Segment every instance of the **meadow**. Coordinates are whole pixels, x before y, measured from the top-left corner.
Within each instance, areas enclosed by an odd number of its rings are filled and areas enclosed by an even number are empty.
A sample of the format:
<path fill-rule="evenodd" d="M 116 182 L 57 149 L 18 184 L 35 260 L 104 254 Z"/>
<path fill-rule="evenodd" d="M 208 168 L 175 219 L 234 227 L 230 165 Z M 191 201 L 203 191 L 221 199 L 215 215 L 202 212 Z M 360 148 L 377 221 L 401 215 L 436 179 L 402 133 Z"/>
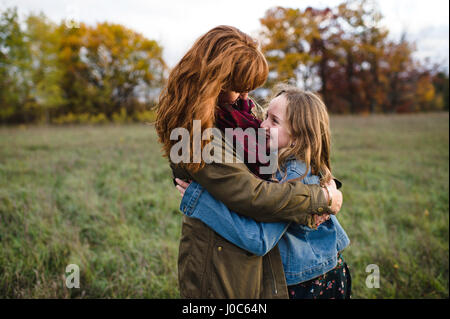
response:
<path fill-rule="evenodd" d="M 167 160 L 162 157 L 154 129 L 151 125 L 135 124 L 129 125 L 71 126 L 21 126 L 0 128 L 0 298 L 179 298 L 177 283 L 177 258 L 182 216 L 179 210 L 180 195 L 173 186 Z M 332 160 L 334 174 L 343 182 L 344 204 L 338 218 L 350 237 L 351 245 L 343 252 L 352 274 L 353 298 L 449 298 L 449 113 L 433 113 L 412 115 L 332 116 L 333 151 Z M 68 264 L 78 264 L 80 269 L 80 288 L 68 289 L 65 284 L 65 271 Z M 366 287 L 366 266 L 376 264 L 380 272 L 380 288 Z"/>

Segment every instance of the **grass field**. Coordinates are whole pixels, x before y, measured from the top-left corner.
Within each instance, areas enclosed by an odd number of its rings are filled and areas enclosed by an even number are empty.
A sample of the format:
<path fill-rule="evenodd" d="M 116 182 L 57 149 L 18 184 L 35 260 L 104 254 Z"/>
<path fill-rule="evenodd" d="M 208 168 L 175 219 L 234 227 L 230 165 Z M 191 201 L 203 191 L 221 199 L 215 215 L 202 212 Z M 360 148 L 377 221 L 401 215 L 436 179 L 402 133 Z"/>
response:
<path fill-rule="evenodd" d="M 153 128 L 145 125 L 112 126 L 30 127 L 0 128 L 0 298 L 178 298 L 177 277 L 177 257 L 182 215 L 178 210 L 180 196 L 172 185 L 168 165 L 161 155 Z M 333 167 L 335 175 L 343 181 L 344 205 L 338 216 L 352 242 L 344 254 L 353 276 L 353 298 L 449 298 L 449 114 L 432 114 L 356 117 L 352 116 L 332 116 L 333 148 Z M 66 289 L 64 277 L 66 266 L 73 263 L 80 266 L 80 289 Z M 366 288 L 366 267 L 369 263 L 378 265 L 380 272 L 380 288 Z"/>

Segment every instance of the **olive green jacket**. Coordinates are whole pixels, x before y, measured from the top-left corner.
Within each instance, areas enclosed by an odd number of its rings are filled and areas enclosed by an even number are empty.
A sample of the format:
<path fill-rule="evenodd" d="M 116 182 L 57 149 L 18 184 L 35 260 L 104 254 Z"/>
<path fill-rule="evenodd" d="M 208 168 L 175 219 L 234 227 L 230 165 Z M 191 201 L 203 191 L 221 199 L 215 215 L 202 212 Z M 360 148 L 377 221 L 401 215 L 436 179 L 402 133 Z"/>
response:
<path fill-rule="evenodd" d="M 178 270 L 180 294 L 184 298 L 288 298 L 287 287 L 280 254 L 277 246 L 264 256 L 255 256 L 227 241 L 199 220 L 183 216 L 182 231 L 179 249 Z M 262 180 L 252 173 L 244 163 L 224 163 L 215 155 L 213 162 L 193 174 L 178 165 L 171 164 L 174 177 L 186 180 L 194 180 L 200 184 L 214 196 L 232 210 L 261 222 L 291 221 L 312 226 L 312 213 L 321 214 L 328 211 L 326 199 L 319 185 L 306 185 L 301 182 L 288 181 L 282 184 Z M 223 152 L 230 152 L 230 148 L 225 147 L 226 143 L 223 138 L 221 145 Z M 219 143 L 217 139 L 213 142 Z"/>

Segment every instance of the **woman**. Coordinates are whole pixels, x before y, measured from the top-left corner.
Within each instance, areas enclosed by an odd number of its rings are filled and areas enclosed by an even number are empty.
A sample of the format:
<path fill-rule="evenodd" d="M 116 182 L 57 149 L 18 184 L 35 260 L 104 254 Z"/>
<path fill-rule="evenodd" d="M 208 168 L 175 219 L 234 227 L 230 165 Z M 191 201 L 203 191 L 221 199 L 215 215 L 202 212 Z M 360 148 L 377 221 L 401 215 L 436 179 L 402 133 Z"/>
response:
<path fill-rule="evenodd" d="M 351 278 L 349 270 L 341 255 L 342 250 L 349 245 L 350 240 L 334 215 L 313 229 L 294 223 L 259 223 L 249 218 L 230 212 L 226 206 L 216 200 L 199 185 L 194 182 L 192 186 L 199 195 L 194 200 L 191 189 L 185 194 L 186 183 L 179 181 L 178 188 L 183 197 L 180 207 L 184 207 L 186 202 L 195 201 L 195 205 L 184 213 L 193 218 L 197 218 L 208 225 L 219 234 L 234 244 L 258 256 L 263 256 L 277 245 L 279 246 L 290 298 L 297 299 L 349 299 L 351 291 Z M 267 130 L 278 129 L 277 137 L 271 135 L 270 142 L 276 139 L 279 155 L 279 170 L 276 175 L 277 180 L 282 181 L 296 179 L 306 184 L 324 184 L 332 179 L 330 160 L 330 139 L 329 120 L 326 108 L 320 99 L 312 93 L 302 91 L 295 87 L 281 86 L 269 107 L 266 120 L 260 125 Z"/>
<path fill-rule="evenodd" d="M 165 155 L 170 158 L 171 148 L 178 142 L 170 138 L 172 130 L 184 127 L 193 139 L 193 120 L 200 120 L 202 130 L 216 126 L 216 112 L 231 104 L 241 95 L 262 85 L 266 80 L 268 73 L 267 62 L 253 39 L 236 28 L 227 26 L 219 26 L 211 30 L 197 40 L 192 47 L 170 73 L 167 83 L 160 96 L 155 127 Z M 243 250 L 229 243 L 202 222 L 196 219 L 184 216 L 179 251 L 178 267 L 180 295 L 185 298 L 289 298 L 279 253 L 274 249 L 261 259 L 256 259 Z M 286 221 L 306 224 L 310 223 L 314 214 L 321 215 L 338 212 L 342 203 L 342 195 L 335 187 L 330 189 L 333 201 L 330 207 L 327 189 L 317 185 L 306 185 L 300 182 L 273 183 L 259 178 L 249 170 L 245 163 L 234 161 L 230 163 L 217 161 L 207 164 L 203 160 L 196 162 L 191 148 L 189 161 L 171 165 L 174 176 L 183 180 L 194 180 L 204 187 L 212 195 L 234 211 L 262 222 Z M 236 158 L 236 154 L 226 148 L 222 150 L 232 158 Z M 211 141 L 206 140 L 201 142 L 201 150 Z M 217 107 L 220 97 L 222 107 Z M 215 139 L 212 142 L 224 145 Z M 246 283 L 242 282 L 242 277 L 246 277 Z M 229 96 L 230 100 L 222 99 Z"/>

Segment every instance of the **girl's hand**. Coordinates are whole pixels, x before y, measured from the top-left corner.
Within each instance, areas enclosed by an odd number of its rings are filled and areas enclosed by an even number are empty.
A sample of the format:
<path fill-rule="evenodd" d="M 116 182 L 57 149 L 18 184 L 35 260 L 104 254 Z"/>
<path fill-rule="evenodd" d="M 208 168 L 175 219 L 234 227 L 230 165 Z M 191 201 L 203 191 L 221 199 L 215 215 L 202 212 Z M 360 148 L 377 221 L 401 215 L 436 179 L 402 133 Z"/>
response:
<path fill-rule="evenodd" d="M 189 183 L 185 182 L 184 181 L 177 178 L 175 180 L 178 185 L 176 187 L 177 189 L 180 193 L 183 198 L 185 191 L 192 181 L 189 181 Z"/>
<path fill-rule="evenodd" d="M 321 224 L 331 218 L 329 214 L 325 214 L 321 215 L 314 214 L 314 222 L 317 228 L 320 224 Z"/>

